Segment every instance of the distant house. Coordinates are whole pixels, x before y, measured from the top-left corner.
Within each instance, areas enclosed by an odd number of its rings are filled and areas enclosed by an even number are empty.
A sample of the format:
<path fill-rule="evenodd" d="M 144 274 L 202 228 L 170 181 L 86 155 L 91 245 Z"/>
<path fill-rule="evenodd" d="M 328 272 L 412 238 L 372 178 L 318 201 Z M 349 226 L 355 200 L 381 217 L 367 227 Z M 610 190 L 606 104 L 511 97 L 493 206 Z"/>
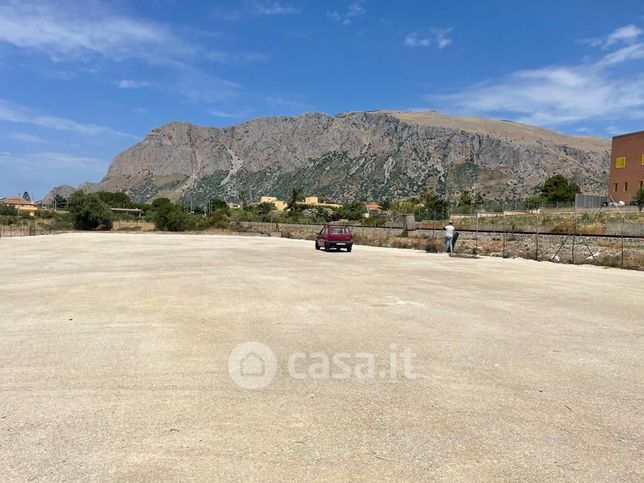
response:
<path fill-rule="evenodd" d="M 36 206 L 32 201 L 27 200 L 20 196 L 14 196 L 6 198 L 0 199 L 0 204 L 14 208 L 20 212 L 29 214 L 33 217 L 38 210 L 37 204 Z"/>
<path fill-rule="evenodd" d="M 371 204 L 366 204 L 367 213 L 367 217 L 377 216 L 381 214 L 382 212 L 382 207 L 379 205 L 375 203 L 369 203 Z"/>
<path fill-rule="evenodd" d="M 316 196 L 309 196 L 305 197 L 304 201 L 297 202 L 298 205 L 304 205 L 313 206 L 332 209 L 336 208 L 340 208 L 341 205 L 332 203 L 323 203 L 319 202 L 319 198 Z M 275 197 L 271 196 L 261 196 L 260 199 L 260 203 L 273 203 L 278 211 L 283 211 L 287 208 L 288 204 L 287 202 L 280 200 Z"/>
<path fill-rule="evenodd" d="M 316 196 L 309 196 L 305 198 L 303 202 L 298 202 L 298 204 L 301 204 L 321 207 L 326 208 L 339 208 L 342 206 L 341 205 L 333 203 L 323 203 L 319 202 L 319 198 Z"/>

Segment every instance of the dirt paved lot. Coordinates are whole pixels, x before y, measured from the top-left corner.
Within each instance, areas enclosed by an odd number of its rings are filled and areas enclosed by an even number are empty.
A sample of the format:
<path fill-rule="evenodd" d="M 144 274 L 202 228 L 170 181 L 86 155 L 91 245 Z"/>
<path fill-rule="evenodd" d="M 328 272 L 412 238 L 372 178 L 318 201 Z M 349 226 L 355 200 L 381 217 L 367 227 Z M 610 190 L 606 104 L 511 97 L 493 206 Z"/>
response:
<path fill-rule="evenodd" d="M 139 234 L 70 234 L 0 241 L 0 465 L 3 481 L 84 479 L 134 481 L 185 480 L 402 480 L 473 481 L 496 480 L 640 481 L 644 480 L 643 322 L 644 273 L 496 258 L 469 260 L 394 249 L 355 247 L 353 254 L 315 252 L 312 242 L 266 238 Z M 292 353 L 373 353 L 377 367 L 375 378 L 313 379 L 306 371 L 307 357 L 298 361 L 298 379 L 289 375 L 287 360 Z M 278 370 L 269 386 L 255 391 L 237 387 L 228 373 L 228 354 L 239 342 L 261 341 L 274 351 Z M 382 367 L 388 367 L 391 344 L 413 350 L 415 379 L 380 377 Z"/>

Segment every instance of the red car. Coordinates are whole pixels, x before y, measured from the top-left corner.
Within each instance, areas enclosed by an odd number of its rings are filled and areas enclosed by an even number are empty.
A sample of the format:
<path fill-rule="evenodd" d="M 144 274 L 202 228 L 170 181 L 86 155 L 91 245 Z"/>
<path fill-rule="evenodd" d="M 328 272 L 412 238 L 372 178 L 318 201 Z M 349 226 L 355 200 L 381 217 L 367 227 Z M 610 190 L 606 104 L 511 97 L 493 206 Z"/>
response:
<path fill-rule="evenodd" d="M 325 251 L 329 251 L 333 248 L 337 249 L 344 248 L 349 252 L 352 252 L 353 238 L 349 227 L 337 225 L 325 225 L 317 235 L 315 241 L 315 246 L 316 250 L 320 250 L 323 247 Z"/>

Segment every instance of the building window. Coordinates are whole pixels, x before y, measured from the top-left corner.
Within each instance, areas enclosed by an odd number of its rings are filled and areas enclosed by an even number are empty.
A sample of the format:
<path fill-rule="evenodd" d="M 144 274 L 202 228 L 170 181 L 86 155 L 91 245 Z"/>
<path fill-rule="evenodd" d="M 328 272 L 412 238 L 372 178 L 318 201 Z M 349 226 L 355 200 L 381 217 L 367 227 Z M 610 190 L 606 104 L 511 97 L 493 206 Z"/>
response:
<path fill-rule="evenodd" d="M 644 167 L 644 154 L 642 154 L 641 159 L 641 163 Z"/>
<path fill-rule="evenodd" d="M 628 182 L 624 182 L 624 191 L 627 192 L 628 190 Z"/>
<path fill-rule="evenodd" d="M 618 170 L 619 169 L 625 168 L 626 162 L 626 157 L 624 156 L 622 157 L 617 157 L 616 160 L 615 166 Z"/>
<path fill-rule="evenodd" d="M 614 192 L 617 192 L 618 190 L 618 183 L 615 183 L 614 186 Z"/>

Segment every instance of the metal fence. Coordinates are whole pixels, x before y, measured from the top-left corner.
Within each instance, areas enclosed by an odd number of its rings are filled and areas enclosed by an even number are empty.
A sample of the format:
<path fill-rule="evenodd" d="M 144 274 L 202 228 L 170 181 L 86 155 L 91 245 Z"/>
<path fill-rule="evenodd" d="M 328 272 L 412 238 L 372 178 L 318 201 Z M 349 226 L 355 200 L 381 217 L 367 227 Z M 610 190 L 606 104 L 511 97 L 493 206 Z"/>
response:
<path fill-rule="evenodd" d="M 644 239 L 639 237 L 585 234 L 581 233 L 574 227 L 566 233 L 545 233 L 539 230 L 539 225 L 535 225 L 536 230 L 531 232 L 518 231 L 512 224 L 497 225 L 493 230 L 459 228 L 460 237 L 456 249 L 457 253 L 469 255 L 491 255 L 505 258 L 516 257 L 561 263 L 590 264 L 644 270 Z M 353 226 L 352 230 L 357 243 L 369 245 L 424 249 L 429 243 L 439 251 L 443 250 L 444 232 L 440 224 L 423 223 L 418 225 L 416 230 L 408 231 L 401 227 L 371 227 Z M 304 239 L 312 239 L 323 225 L 313 224 L 252 222 L 236 222 L 237 226 L 244 230 L 258 233 Z"/>
<path fill-rule="evenodd" d="M 52 231 L 41 227 L 37 227 L 35 221 L 28 223 L 11 224 L 5 225 L 0 224 L 0 238 L 20 237 L 42 235 L 51 233 Z"/>

